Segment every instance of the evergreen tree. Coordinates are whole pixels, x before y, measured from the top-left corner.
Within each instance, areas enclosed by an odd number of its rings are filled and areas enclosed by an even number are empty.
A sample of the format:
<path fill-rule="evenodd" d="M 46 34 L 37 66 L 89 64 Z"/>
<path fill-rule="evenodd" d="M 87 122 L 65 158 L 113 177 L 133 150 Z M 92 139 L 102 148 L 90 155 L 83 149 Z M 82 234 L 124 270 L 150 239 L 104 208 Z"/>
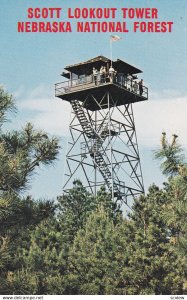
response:
<path fill-rule="evenodd" d="M 184 292 L 187 292 L 187 270 L 186 266 L 187 260 L 187 227 L 186 223 L 187 213 L 187 165 L 185 157 L 183 153 L 183 149 L 177 141 L 177 135 L 173 135 L 173 139 L 170 145 L 166 139 L 166 135 L 167 134 L 163 133 L 161 143 L 161 148 L 156 151 L 156 158 L 162 159 L 161 168 L 164 174 L 169 175 L 169 179 L 167 183 L 165 183 L 165 189 L 167 196 L 168 201 L 165 207 L 165 213 L 164 217 L 167 221 L 171 238 L 170 237 L 170 241 L 178 256 L 179 260 L 184 272 L 183 285 Z"/>
<path fill-rule="evenodd" d="M 120 205 L 117 201 L 115 202 L 112 201 L 111 194 L 106 192 L 105 188 L 103 185 L 98 192 L 97 191 L 95 210 L 98 206 L 102 206 L 106 213 L 108 213 L 109 217 L 113 220 L 114 224 L 116 224 L 121 221 L 122 216 L 121 203 Z"/>
<path fill-rule="evenodd" d="M 79 230 L 70 251 L 69 260 L 67 280 L 67 286 L 65 292 L 67 294 L 83 294 L 92 295 L 115 294 L 117 285 L 119 284 L 118 276 L 121 262 L 117 257 L 121 251 L 118 249 L 125 249 L 125 247 L 121 247 L 122 240 L 119 239 L 118 230 L 114 227 L 113 221 L 103 207 L 99 207 L 96 211 L 92 212 L 88 219 L 84 228 Z"/>
<path fill-rule="evenodd" d="M 30 276 L 31 273 L 36 280 L 35 290 L 37 294 L 63 294 L 64 288 L 64 280 L 63 276 L 67 267 L 67 259 L 68 249 L 64 240 L 64 236 L 61 232 L 61 228 L 59 224 L 53 217 L 52 219 L 44 221 L 38 226 L 34 230 L 31 235 L 31 240 L 29 248 L 22 249 L 20 252 L 20 259 L 22 263 L 24 273 L 27 274 L 27 282 L 29 283 L 28 287 L 30 287 L 32 283 L 32 279 Z M 18 271 L 14 277 L 14 287 L 19 273 Z M 25 293 L 30 293 L 30 290 L 25 288 Z M 20 291 L 22 288 L 22 282 L 20 282 L 19 289 Z"/>
<path fill-rule="evenodd" d="M 68 238 L 70 242 L 72 242 L 79 228 L 82 228 L 84 223 L 87 218 L 89 214 L 95 207 L 95 203 L 93 195 L 90 194 L 83 185 L 80 180 L 75 180 L 73 183 L 73 187 L 69 192 L 69 193 L 58 197 L 59 207 L 59 216 L 58 216 L 61 222 L 63 228 L 62 229 Z"/>
<path fill-rule="evenodd" d="M 161 162 L 161 169 L 164 175 L 171 176 L 176 175 L 183 172 L 187 174 L 185 171 L 187 166 L 185 162 L 185 167 L 184 164 L 184 157 L 183 150 L 180 144 L 178 144 L 177 140 L 178 136 L 174 133 L 173 136 L 171 143 L 170 144 L 166 138 L 166 133 L 164 132 L 162 133 L 161 142 L 161 147 L 157 150 L 156 150 L 154 154 L 156 159 L 159 159 Z"/>
<path fill-rule="evenodd" d="M 61 221 L 62 226 L 62 230 L 68 238 L 70 242 L 72 242 L 76 234 L 79 229 L 83 228 L 91 212 L 93 212 L 99 205 L 103 206 L 105 210 L 112 218 L 114 222 L 118 222 L 118 219 L 123 215 L 118 204 L 112 202 L 111 195 L 104 190 L 106 189 L 102 186 L 95 197 L 87 191 L 80 180 L 75 180 L 73 183 L 73 187 L 68 193 L 58 197 L 59 205 L 59 216 L 58 216 Z"/>
<path fill-rule="evenodd" d="M 3 133 L 1 128 L 0 135 L 0 195 L 10 195 L 18 192 L 26 188 L 30 178 L 33 174 L 36 168 L 37 167 L 42 164 L 47 165 L 52 164 L 56 158 L 59 150 L 58 141 L 55 137 L 49 138 L 45 132 L 35 130 L 30 122 L 28 123 L 23 130 Z M 14 108 L 14 104 L 12 96 L 7 93 L 0 87 L 0 126 L 2 127 L 3 123 L 6 119 L 6 115 L 10 110 Z"/>
<path fill-rule="evenodd" d="M 129 295 L 154 294 L 158 295 L 167 294 L 179 294 L 183 293 L 183 267 L 176 252 L 171 243 L 171 237 L 168 225 L 165 219 L 165 206 L 168 202 L 167 193 L 160 190 L 155 186 L 151 186 L 148 196 L 143 196 L 135 200 L 132 213 L 129 220 L 124 220 L 115 225 L 112 220 L 103 208 L 101 208 L 90 215 L 84 228 L 79 230 L 70 251 L 67 280 L 67 287 L 65 292 L 71 294 L 114 294 Z"/>
<path fill-rule="evenodd" d="M 29 234 L 31 229 L 42 220 L 54 214 L 55 207 L 51 201 L 44 202 L 40 201 L 36 203 L 29 197 L 23 200 L 20 196 L 20 192 L 27 188 L 30 179 L 39 165 L 51 165 L 55 160 L 59 150 L 58 141 L 55 137 L 49 138 L 45 132 L 35 130 L 29 122 L 23 130 L 4 133 L 2 129 L 8 113 L 14 109 L 14 101 L 12 96 L 5 92 L 3 88 L 0 88 L 0 169 L 0 223 L 1 227 L 0 232 L 0 250 L 2 253 L 0 260 L 0 294 L 7 293 L 11 284 L 14 272 L 19 265 L 18 258 L 17 260 L 19 250 L 24 243 L 29 243 Z M 24 241 L 22 243 L 22 237 Z"/>
<path fill-rule="evenodd" d="M 25 294 L 31 292 L 30 288 L 38 294 L 70 294 L 73 292 L 69 284 L 69 251 L 76 235 L 77 231 L 85 227 L 87 219 L 97 206 L 98 204 L 105 206 L 105 211 L 116 223 L 119 218 L 118 215 L 121 216 L 121 213 L 117 205 L 112 204 L 110 196 L 105 192 L 104 188 L 99 191 L 97 197 L 94 197 L 86 191 L 81 182 L 78 179 L 74 184 L 68 195 L 59 197 L 59 211 L 57 220 L 53 217 L 51 221 L 45 221 L 33 230 L 31 234 L 31 239 L 28 244 L 22 245 L 22 249 L 20 249 L 20 255 L 18 259 L 22 269 L 12 275 L 12 290 L 20 291 L 24 290 Z M 25 273 L 25 280 L 19 282 L 19 278 Z M 30 274 L 33 274 L 35 284 L 33 287 L 33 281 Z"/>
<path fill-rule="evenodd" d="M 183 271 L 176 253 L 170 243 L 170 238 L 171 238 L 168 225 L 165 219 L 165 208 L 168 202 L 167 194 L 153 185 L 149 190 L 148 196 L 142 196 L 138 199 L 136 199 L 133 208 L 133 212 L 130 216 L 131 221 L 129 224 L 132 233 L 128 235 L 127 250 L 130 258 L 128 262 L 120 276 L 125 279 L 128 294 L 154 294 L 158 295 L 167 294 L 182 294 L 182 277 Z"/>

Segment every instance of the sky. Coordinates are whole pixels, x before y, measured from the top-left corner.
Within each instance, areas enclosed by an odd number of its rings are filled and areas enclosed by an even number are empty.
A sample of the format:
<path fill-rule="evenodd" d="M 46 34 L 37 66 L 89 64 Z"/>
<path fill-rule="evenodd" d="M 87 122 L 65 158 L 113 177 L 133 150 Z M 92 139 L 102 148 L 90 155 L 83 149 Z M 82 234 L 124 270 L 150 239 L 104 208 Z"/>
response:
<path fill-rule="evenodd" d="M 114 7 L 119 10 L 115 21 L 126 21 L 130 29 L 133 20 L 122 20 L 120 12 L 121 8 L 149 7 L 158 9 L 158 21 L 174 21 L 172 33 L 135 33 L 131 30 L 127 33 L 117 33 L 123 39 L 113 44 L 113 59 L 119 58 L 139 68 L 143 71 L 142 77 L 145 84 L 149 89 L 149 100 L 133 105 L 136 128 L 145 187 L 146 189 L 153 182 L 159 185 L 165 180 L 159 169 L 159 163 L 153 159 L 153 151 L 159 147 L 161 132 L 166 131 L 169 141 L 172 137 L 172 133 L 179 134 L 179 142 L 183 145 L 185 153 L 187 148 L 187 81 L 186 77 L 187 67 L 187 0 L 92 0 L 26 0 L 1 0 L 0 13 L 0 82 L 15 98 L 18 111 L 16 115 L 11 115 L 5 129 L 21 129 L 26 122 L 30 121 L 38 128 L 45 130 L 51 135 L 55 135 L 60 138 L 61 150 L 55 165 L 51 167 L 38 169 L 30 184 L 30 188 L 26 193 L 31 194 L 36 198 L 53 198 L 62 193 L 64 166 L 67 144 L 68 128 L 70 117 L 70 105 L 54 96 L 54 84 L 64 80 L 60 75 L 65 66 L 81 62 L 99 55 L 110 56 L 110 49 L 109 45 L 110 33 L 78 33 L 74 31 L 70 33 L 17 33 L 17 21 L 33 21 L 27 19 L 27 11 L 29 7 L 38 7 L 42 8 L 59 7 L 63 9 L 62 21 L 67 22 L 67 8 L 100 7 Z M 71 25 L 75 26 L 77 20 L 73 20 Z"/>

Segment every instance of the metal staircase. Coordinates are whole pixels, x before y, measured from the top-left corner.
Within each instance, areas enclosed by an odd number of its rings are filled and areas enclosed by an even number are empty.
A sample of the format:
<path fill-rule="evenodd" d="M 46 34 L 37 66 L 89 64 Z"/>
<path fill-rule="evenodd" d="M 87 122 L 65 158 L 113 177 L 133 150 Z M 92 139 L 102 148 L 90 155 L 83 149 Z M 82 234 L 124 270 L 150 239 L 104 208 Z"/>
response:
<path fill-rule="evenodd" d="M 101 133 L 97 133 L 90 151 L 92 153 L 98 152 L 98 151 L 101 147 L 105 140 L 108 135 L 109 137 L 109 130 L 105 128 L 105 129 L 102 130 Z"/>
<path fill-rule="evenodd" d="M 71 104 L 74 111 L 80 123 L 80 124 L 82 127 L 84 131 L 88 137 L 89 138 L 93 138 L 95 135 L 95 133 L 93 129 L 87 119 L 83 109 L 81 105 L 78 100 L 75 100 L 71 101 Z"/>
<path fill-rule="evenodd" d="M 102 154 L 99 152 L 95 152 L 95 154 L 90 154 L 94 159 L 95 163 L 98 167 L 110 191 L 112 192 L 112 185 L 111 183 L 112 175 L 104 159 Z M 113 186 L 114 196 L 118 198 L 120 198 L 120 192 L 117 184 L 114 181 Z"/>
<path fill-rule="evenodd" d="M 98 134 L 88 121 L 84 111 L 83 108 L 78 100 L 72 100 L 71 102 L 73 110 L 78 119 L 81 126 L 88 138 L 91 139 L 91 143 L 92 145 L 89 149 L 90 156 L 92 157 L 94 164 L 99 170 L 106 184 L 111 192 L 112 192 L 112 185 L 111 181 L 112 179 L 112 175 L 102 153 L 99 151 L 107 136 L 109 136 L 109 131 L 106 127 L 100 131 L 102 132 Z M 119 200 L 120 196 L 120 193 L 118 185 L 114 182 L 113 183 L 113 188 L 114 196 L 118 198 Z"/>

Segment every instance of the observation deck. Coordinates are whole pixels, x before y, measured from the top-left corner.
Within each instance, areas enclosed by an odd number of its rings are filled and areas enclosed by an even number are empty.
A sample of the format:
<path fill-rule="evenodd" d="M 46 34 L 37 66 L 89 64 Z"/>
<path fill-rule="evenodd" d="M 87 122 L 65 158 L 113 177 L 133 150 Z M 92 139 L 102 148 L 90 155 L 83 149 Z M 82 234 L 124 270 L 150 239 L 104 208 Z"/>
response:
<path fill-rule="evenodd" d="M 67 101 L 78 100 L 82 102 L 84 107 L 92 111 L 108 108 L 108 98 L 110 107 L 143 101 L 148 99 L 148 88 L 143 85 L 140 90 L 139 80 L 136 74 L 142 73 L 142 71 L 119 59 L 111 62 L 111 60 L 103 56 L 99 56 L 92 59 L 81 63 L 65 67 L 66 72 L 63 72 L 62 75 L 69 80 L 55 84 L 55 96 Z M 105 74 L 102 75 L 100 71 L 101 67 L 105 67 Z M 115 73 L 111 74 L 110 70 L 111 64 Z M 93 68 L 97 69 L 97 75 L 93 74 Z M 106 97 L 109 92 L 110 98 Z"/>

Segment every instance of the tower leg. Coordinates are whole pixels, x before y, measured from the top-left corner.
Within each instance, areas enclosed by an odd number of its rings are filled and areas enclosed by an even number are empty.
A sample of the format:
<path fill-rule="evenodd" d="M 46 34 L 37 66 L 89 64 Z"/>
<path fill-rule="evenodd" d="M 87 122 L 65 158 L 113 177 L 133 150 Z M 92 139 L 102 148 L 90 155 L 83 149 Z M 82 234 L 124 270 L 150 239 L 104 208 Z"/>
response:
<path fill-rule="evenodd" d="M 67 154 L 66 161 L 68 169 L 64 190 L 68 190 L 72 185 L 72 181 L 76 178 L 81 180 L 91 193 L 96 194 L 98 190 L 103 184 L 111 194 L 113 201 L 120 201 L 128 205 L 128 199 L 144 193 L 144 187 L 135 127 L 132 104 L 117 106 L 109 91 L 102 96 L 107 98 L 108 107 L 102 108 L 102 101 L 94 98 L 94 95 L 91 95 L 93 101 L 97 102 L 101 108 L 96 111 L 90 111 L 84 108 L 86 100 L 82 102 L 75 100 L 71 101 L 72 107 L 72 120 L 70 124 L 70 133 L 71 139 L 69 143 L 69 150 Z M 112 108 L 110 103 L 113 103 Z"/>

